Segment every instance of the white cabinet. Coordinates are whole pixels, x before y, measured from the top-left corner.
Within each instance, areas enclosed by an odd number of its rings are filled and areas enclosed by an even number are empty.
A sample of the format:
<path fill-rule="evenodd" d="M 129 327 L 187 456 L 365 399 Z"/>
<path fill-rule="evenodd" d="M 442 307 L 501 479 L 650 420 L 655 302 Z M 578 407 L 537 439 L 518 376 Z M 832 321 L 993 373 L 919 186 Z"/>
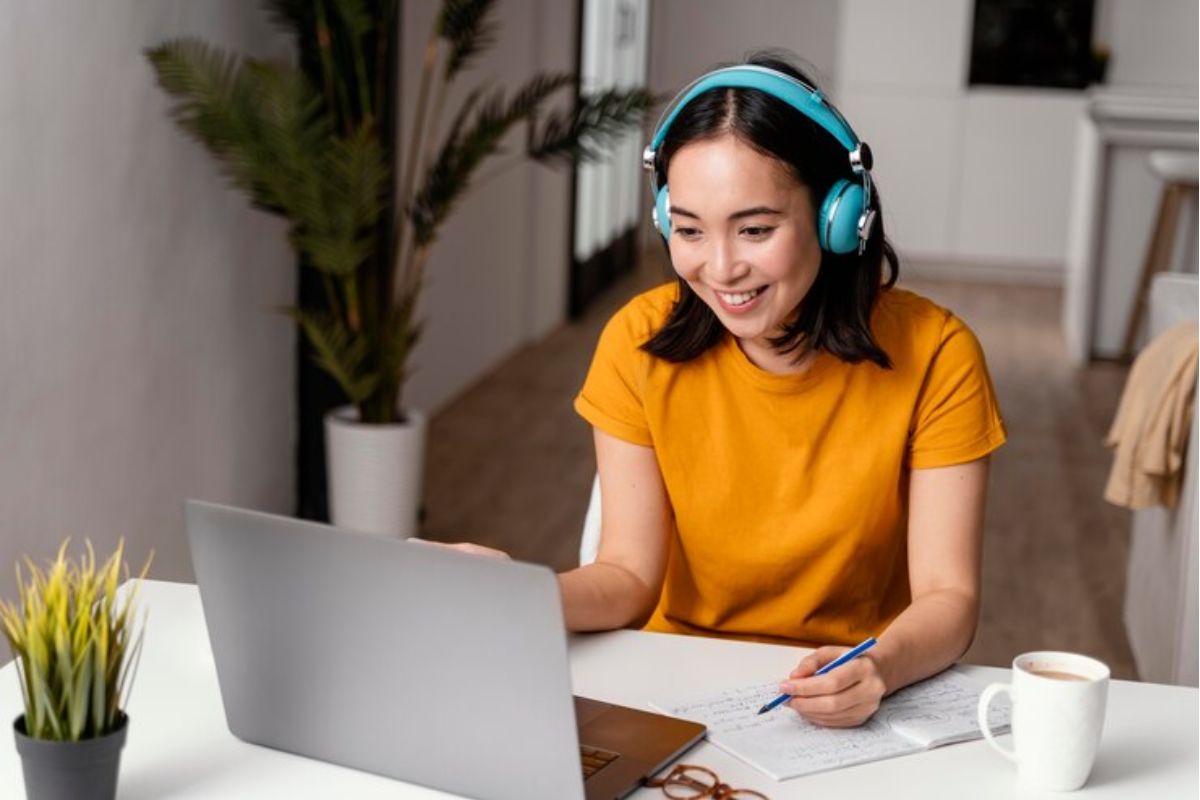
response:
<path fill-rule="evenodd" d="M 1072 361 L 1081 365 L 1093 357 L 1112 358 L 1119 355 L 1163 182 L 1147 168 L 1146 157 L 1151 150 L 1175 148 L 1195 153 L 1197 148 L 1197 95 L 1134 94 L 1108 90 L 1093 92 L 1077 126 L 1075 160 L 1067 254 L 1067 268 L 1062 327 Z"/>

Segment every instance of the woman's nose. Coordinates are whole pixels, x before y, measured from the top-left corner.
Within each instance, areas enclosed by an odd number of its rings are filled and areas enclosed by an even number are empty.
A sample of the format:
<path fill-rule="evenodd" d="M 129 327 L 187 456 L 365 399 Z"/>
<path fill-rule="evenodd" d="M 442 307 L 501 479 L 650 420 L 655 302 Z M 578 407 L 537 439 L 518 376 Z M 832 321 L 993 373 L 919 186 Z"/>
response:
<path fill-rule="evenodd" d="M 749 271 L 749 267 L 739 256 L 736 250 L 731 244 L 723 242 L 715 242 L 707 260 L 707 272 L 713 281 L 726 286 L 732 286 Z"/>

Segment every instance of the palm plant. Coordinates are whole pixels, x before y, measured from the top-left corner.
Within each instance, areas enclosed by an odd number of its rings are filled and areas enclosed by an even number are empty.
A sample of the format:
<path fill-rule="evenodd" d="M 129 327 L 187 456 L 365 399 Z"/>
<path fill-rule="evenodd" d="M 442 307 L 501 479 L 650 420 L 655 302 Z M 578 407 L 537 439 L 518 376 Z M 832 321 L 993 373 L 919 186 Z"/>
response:
<path fill-rule="evenodd" d="M 484 85 L 472 89 L 450 119 L 443 120 L 448 90 L 495 40 L 494 0 L 443 0 L 424 52 L 412 134 L 406 145 L 403 172 L 390 154 L 383 123 L 388 112 L 384 78 L 397 30 L 398 0 L 264 0 L 273 19 L 290 31 L 320 80 L 315 86 L 303 68 L 230 54 L 193 38 L 172 40 L 145 51 L 161 86 L 178 101 L 171 112 L 179 125 L 211 152 L 232 184 L 246 192 L 257 207 L 287 218 L 290 242 L 303 265 L 319 274 L 324 296 L 321 304 L 286 309 L 310 342 L 318 365 L 332 376 L 358 410 L 360 421 L 371 423 L 403 421 L 401 393 L 420 328 L 416 310 L 430 251 L 444 222 L 470 189 L 481 164 L 501 151 L 501 143 L 517 125 L 527 126 L 523 150 L 509 161 L 569 164 L 600 159 L 608 146 L 637 124 L 654 99 L 646 91 L 609 91 L 582 97 L 568 108 L 550 108 L 551 97 L 577 84 L 574 75 L 540 72 L 511 92 Z"/>

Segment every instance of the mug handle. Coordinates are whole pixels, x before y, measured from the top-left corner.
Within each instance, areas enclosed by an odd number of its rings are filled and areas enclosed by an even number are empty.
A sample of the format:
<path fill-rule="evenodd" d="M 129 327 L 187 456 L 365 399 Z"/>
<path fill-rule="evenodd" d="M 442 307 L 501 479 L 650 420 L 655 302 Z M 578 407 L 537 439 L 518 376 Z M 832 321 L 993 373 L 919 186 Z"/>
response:
<path fill-rule="evenodd" d="M 994 683 L 987 686 L 983 691 L 979 700 L 977 712 L 979 726 L 986 741 L 998 752 L 1016 764 L 1017 759 L 1014 751 L 999 744 L 991 731 L 988 720 L 988 711 L 993 700 L 999 693 L 1007 693 L 1011 696 L 1011 685 L 1002 683 Z"/>

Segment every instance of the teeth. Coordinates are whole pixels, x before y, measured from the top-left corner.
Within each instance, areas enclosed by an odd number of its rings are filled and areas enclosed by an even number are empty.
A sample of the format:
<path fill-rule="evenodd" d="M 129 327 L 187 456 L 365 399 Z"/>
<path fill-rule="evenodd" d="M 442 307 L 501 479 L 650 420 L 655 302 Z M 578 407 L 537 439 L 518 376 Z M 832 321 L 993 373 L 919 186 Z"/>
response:
<path fill-rule="evenodd" d="M 735 306 L 746 304 L 760 294 L 764 289 L 759 289 L 751 292 L 731 294 L 729 293 L 717 292 L 718 296 L 728 305 Z"/>

